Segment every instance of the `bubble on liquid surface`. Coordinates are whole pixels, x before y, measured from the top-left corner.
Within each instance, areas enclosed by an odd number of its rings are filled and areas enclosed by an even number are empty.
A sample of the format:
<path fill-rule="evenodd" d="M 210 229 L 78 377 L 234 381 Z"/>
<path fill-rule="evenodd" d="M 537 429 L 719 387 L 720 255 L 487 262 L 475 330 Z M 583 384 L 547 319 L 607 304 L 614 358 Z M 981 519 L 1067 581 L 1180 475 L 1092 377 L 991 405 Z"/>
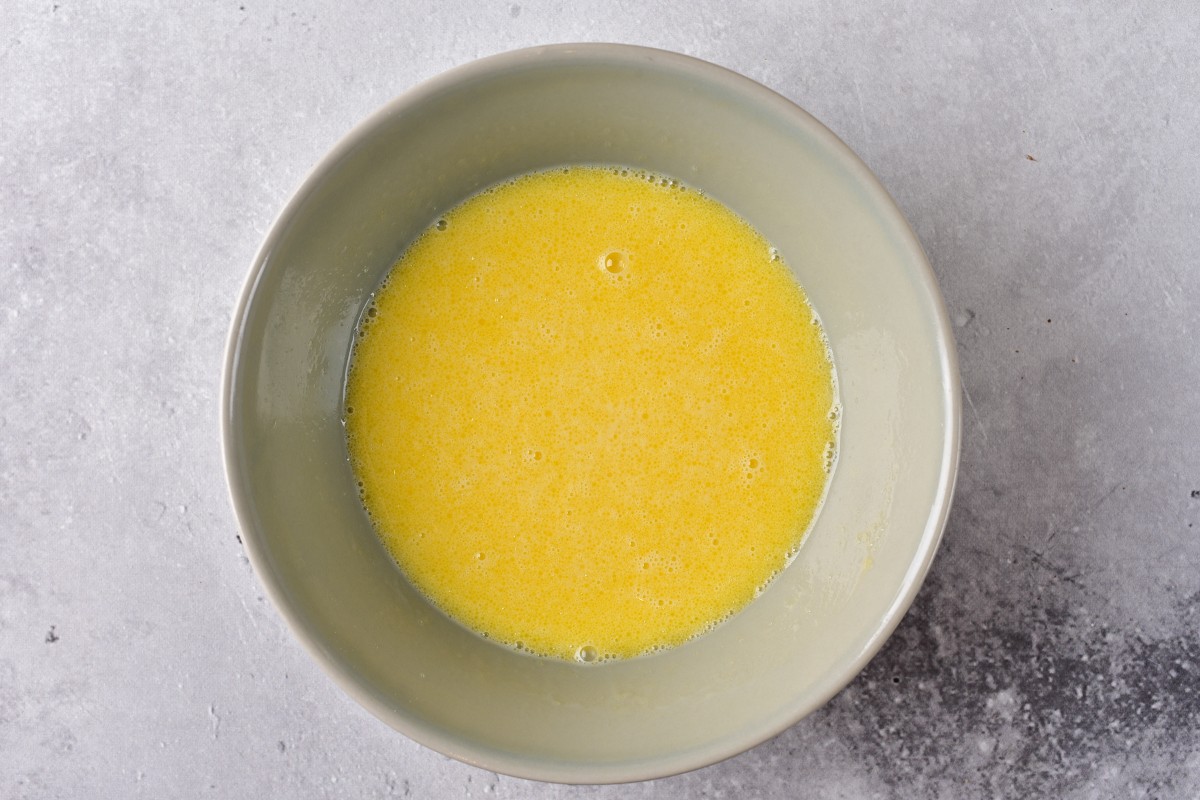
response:
<path fill-rule="evenodd" d="M 599 652 L 594 646 L 588 645 L 584 645 L 578 649 L 575 656 L 576 660 L 582 663 L 594 663 L 599 657 Z"/>
<path fill-rule="evenodd" d="M 612 251 L 605 255 L 601 259 L 601 267 L 607 272 L 614 275 L 620 274 L 626 271 L 629 259 L 628 255 L 619 251 Z"/>
<path fill-rule="evenodd" d="M 439 231 L 445 231 L 448 227 L 448 222 L 445 218 L 437 220 L 435 224 L 435 228 Z"/>

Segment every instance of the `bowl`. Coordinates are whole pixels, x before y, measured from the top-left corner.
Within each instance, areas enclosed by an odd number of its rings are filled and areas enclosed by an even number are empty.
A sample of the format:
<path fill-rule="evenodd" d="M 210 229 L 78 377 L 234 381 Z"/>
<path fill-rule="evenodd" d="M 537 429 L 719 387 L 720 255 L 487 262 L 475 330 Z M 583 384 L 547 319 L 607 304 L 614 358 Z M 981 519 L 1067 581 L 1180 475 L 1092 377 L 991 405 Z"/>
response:
<path fill-rule="evenodd" d="M 486 58 L 447 72 L 400 96 L 351 132 L 314 170 L 277 219 L 256 258 L 234 315 L 224 374 L 221 416 L 227 478 L 247 551 L 264 586 L 298 638 L 344 690 L 383 721 L 427 747 L 482 768 L 524 778 L 573 783 L 621 782 L 665 776 L 714 763 L 774 736 L 826 702 L 858 673 L 891 633 L 910 604 L 938 547 L 953 492 L 960 435 L 959 389 L 952 334 L 930 267 L 914 234 L 879 182 L 846 146 L 804 110 L 760 85 L 717 66 L 673 53 L 630 46 L 588 44 L 540 47 Z M 343 388 L 356 321 L 374 289 L 411 240 L 442 212 L 489 185 L 529 171 L 577 163 L 621 164 L 669 175 L 704 191 L 746 218 L 783 253 L 822 318 L 838 369 L 843 417 L 839 458 L 823 508 L 794 562 L 749 606 L 714 631 L 666 653 L 598 666 L 533 658 L 487 641 L 446 618 L 410 586 L 377 539 L 359 501 L 343 435 Z"/>

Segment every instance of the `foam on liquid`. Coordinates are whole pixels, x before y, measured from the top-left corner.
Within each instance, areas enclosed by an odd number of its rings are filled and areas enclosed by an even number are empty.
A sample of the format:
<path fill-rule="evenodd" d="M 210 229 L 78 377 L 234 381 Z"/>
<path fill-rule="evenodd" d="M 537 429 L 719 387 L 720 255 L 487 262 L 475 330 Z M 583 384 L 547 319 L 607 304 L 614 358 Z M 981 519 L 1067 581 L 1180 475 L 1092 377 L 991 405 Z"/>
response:
<path fill-rule="evenodd" d="M 793 557 L 823 498 L 836 455 L 838 420 L 834 371 L 822 329 L 802 290 L 763 237 L 723 205 L 670 179 L 622 168 L 572 167 L 527 175 L 474 196 L 436 222 L 404 253 L 362 318 L 346 392 L 347 441 L 365 504 L 382 540 L 412 583 L 448 615 L 488 638 L 536 654 L 589 663 L 669 649 L 710 629 L 746 605 Z"/>

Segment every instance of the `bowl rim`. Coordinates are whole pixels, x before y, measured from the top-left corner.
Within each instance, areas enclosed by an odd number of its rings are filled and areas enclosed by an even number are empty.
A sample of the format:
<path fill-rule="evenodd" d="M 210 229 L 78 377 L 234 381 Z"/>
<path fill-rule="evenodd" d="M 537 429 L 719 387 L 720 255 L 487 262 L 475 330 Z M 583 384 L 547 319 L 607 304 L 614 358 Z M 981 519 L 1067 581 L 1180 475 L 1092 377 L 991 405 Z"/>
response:
<path fill-rule="evenodd" d="M 467 764 L 517 778 L 572 784 L 610 784 L 664 778 L 716 764 L 770 740 L 828 702 L 860 673 L 892 634 L 916 597 L 940 544 L 952 505 L 960 452 L 962 415 L 960 377 L 951 323 L 931 264 L 906 218 L 877 177 L 840 138 L 800 106 L 765 85 L 722 66 L 681 53 L 637 45 L 610 43 L 562 43 L 523 48 L 483 57 L 444 71 L 402 92 L 352 128 L 312 168 L 273 221 L 244 282 L 230 322 L 220 389 L 220 426 L 226 482 L 244 549 L 265 591 L 299 643 L 341 689 L 372 714 L 413 741 Z M 293 606 L 261 543 L 235 436 L 234 394 L 245 324 L 266 264 L 308 196 L 335 171 L 340 162 L 387 121 L 407 109 L 457 85 L 518 67 L 541 66 L 570 58 L 578 62 L 616 62 L 684 73 L 751 98 L 809 131 L 865 191 L 894 227 L 899 244 L 917 267 L 912 276 L 932 302 L 939 368 L 943 378 L 944 438 L 936 491 L 918 546 L 894 600 L 857 653 L 838 671 L 824 676 L 806 701 L 782 709 L 757 727 L 701 747 L 645 760 L 590 764 L 551 761 L 470 744 L 408 716 L 365 687 L 322 645 L 320 636 Z"/>

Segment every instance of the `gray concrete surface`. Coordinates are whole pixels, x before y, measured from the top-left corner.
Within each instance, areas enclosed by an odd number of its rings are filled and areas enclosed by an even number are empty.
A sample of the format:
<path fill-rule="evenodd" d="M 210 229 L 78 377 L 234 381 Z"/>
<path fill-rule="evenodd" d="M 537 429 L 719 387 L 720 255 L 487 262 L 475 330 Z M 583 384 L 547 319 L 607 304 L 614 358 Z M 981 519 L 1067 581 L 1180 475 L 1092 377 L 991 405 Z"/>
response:
<path fill-rule="evenodd" d="M 10 0 L 0 3 L 0 745 L 0 797 L 455 797 L 1190 798 L 1200 795 L 1200 319 L 1200 120 L 1196 65 L 1200 52 L 1200 12 L 1194 2 L 752 2 L 365 2 L 92 3 Z M 627 41 L 674 49 L 724 64 L 771 86 L 813 112 L 858 151 L 898 199 L 928 250 L 956 325 L 966 401 L 961 483 L 942 551 L 911 613 L 868 669 L 825 708 L 770 742 L 730 761 L 678 778 L 625 787 L 561 787 L 509 779 L 453 762 L 392 733 L 337 690 L 292 639 L 243 558 L 222 475 L 216 410 L 223 346 L 233 304 L 259 240 L 308 169 L 351 125 L 412 84 L 474 57 L 530 44 L 575 40 Z"/>

